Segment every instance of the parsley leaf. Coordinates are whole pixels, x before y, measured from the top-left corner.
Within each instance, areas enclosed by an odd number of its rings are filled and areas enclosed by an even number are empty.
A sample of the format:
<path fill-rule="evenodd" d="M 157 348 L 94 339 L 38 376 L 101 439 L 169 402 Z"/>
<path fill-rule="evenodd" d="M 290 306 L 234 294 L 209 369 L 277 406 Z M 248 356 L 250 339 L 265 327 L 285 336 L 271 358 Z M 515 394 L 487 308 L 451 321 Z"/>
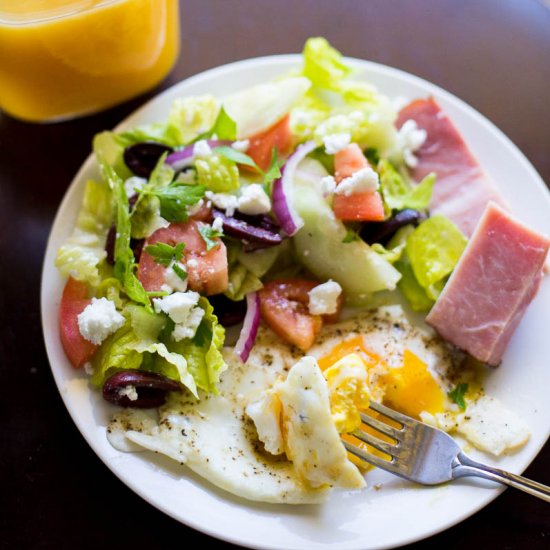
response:
<path fill-rule="evenodd" d="M 217 146 L 212 149 L 213 152 L 227 159 L 239 164 L 249 166 L 258 170 L 261 171 L 253 159 L 249 156 L 229 146 Z"/>
<path fill-rule="evenodd" d="M 178 262 L 182 259 L 185 243 L 181 242 L 174 246 L 162 242 L 158 242 L 146 247 L 145 250 L 148 254 L 152 256 L 156 263 L 168 266 L 173 262 Z"/>
<path fill-rule="evenodd" d="M 219 242 L 214 240 L 217 237 L 222 237 L 223 233 L 214 229 L 209 225 L 202 225 L 198 229 L 206 245 L 206 250 L 209 251 L 219 245 Z"/>
<path fill-rule="evenodd" d="M 277 149 L 274 147 L 272 150 L 272 154 L 270 164 L 267 170 L 263 175 L 264 179 L 264 185 L 270 188 L 272 182 L 282 176 L 281 172 L 281 168 L 284 163 L 283 161 L 279 160 L 278 155 Z"/>
<path fill-rule="evenodd" d="M 187 272 L 182 268 L 180 264 L 176 263 L 172 264 L 172 269 L 181 280 L 185 280 L 187 277 Z"/>
<path fill-rule="evenodd" d="M 231 141 L 236 140 L 237 128 L 236 122 L 229 116 L 222 105 L 212 128 L 207 131 L 202 133 L 192 140 L 190 143 L 195 143 L 202 140 L 207 140 L 211 138 L 215 135 L 220 140 L 227 140 Z"/>
<path fill-rule="evenodd" d="M 466 408 L 464 397 L 468 389 L 468 383 L 460 383 L 452 390 L 448 392 L 447 396 L 463 410 L 467 409 Z"/>
<path fill-rule="evenodd" d="M 171 222 L 187 221 L 188 216 L 187 208 L 194 205 L 205 195 L 206 187 L 201 185 L 187 185 L 179 183 L 173 183 L 167 186 L 150 190 L 149 193 L 159 198 L 160 202 L 160 213 L 162 217 Z"/>

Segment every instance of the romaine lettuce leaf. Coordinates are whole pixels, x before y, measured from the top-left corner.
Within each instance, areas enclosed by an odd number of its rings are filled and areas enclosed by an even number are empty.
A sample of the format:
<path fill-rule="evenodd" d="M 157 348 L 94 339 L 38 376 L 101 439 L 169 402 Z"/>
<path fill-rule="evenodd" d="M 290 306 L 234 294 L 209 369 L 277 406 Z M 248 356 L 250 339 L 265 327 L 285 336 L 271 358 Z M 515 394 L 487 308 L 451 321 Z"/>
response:
<path fill-rule="evenodd" d="M 193 339 L 184 339 L 178 342 L 170 341 L 167 345 L 169 350 L 180 354 L 186 358 L 188 368 L 198 388 L 217 394 L 217 386 L 221 374 L 227 367 L 220 350 L 224 343 L 225 333 L 223 326 L 219 324 L 212 307 L 206 297 L 200 297 L 198 305 L 206 311 Z"/>
<path fill-rule="evenodd" d="M 199 184 L 216 193 L 223 193 L 238 189 L 240 186 L 239 175 L 239 171 L 236 163 L 220 155 L 213 154 L 207 158 L 196 160 L 195 165 Z"/>
<path fill-rule="evenodd" d="M 131 325 L 128 321 L 126 324 L 104 341 L 92 360 L 93 372 L 91 379 L 92 384 L 97 387 L 101 387 L 108 376 L 111 369 L 124 370 L 134 370 L 139 368 L 143 360 L 142 354 L 135 350 L 132 346 L 137 344 L 139 341 L 132 329 Z"/>
<path fill-rule="evenodd" d="M 126 165 L 123 159 L 124 146 L 120 142 L 115 133 L 108 131 L 104 131 L 95 135 L 93 141 L 93 150 L 97 161 L 102 171 L 104 179 L 106 177 L 103 168 L 105 164 L 110 166 L 120 178 L 124 180 L 132 176 L 132 173 Z"/>
<path fill-rule="evenodd" d="M 351 70 L 343 61 L 342 56 L 339 51 L 332 47 L 325 38 L 319 37 L 315 37 L 307 39 L 303 51 L 303 58 L 304 62 L 303 73 L 314 85 L 322 88 L 331 89 L 343 79 L 351 74 Z"/>
<path fill-rule="evenodd" d="M 438 297 L 443 287 L 446 278 L 453 270 L 467 244 L 467 239 L 452 221 L 441 215 L 435 215 L 420 224 L 410 235 L 407 240 L 406 249 L 407 255 L 410 261 L 411 267 L 418 282 L 426 291 L 427 295 L 434 300 Z"/>
<path fill-rule="evenodd" d="M 426 291 L 418 282 L 415 276 L 409 260 L 405 252 L 395 264 L 395 267 L 398 269 L 402 276 L 398 284 L 398 288 L 410 305 L 414 311 L 423 312 L 427 313 L 434 304 L 434 300 L 427 295 Z"/>
<path fill-rule="evenodd" d="M 75 227 L 71 235 L 58 251 L 55 264 L 63 276 L 71 276 L 77 280 L 87 282 L 93 286 L 100 284 L 99 265 L 106 256 L 105 247 L 105 241 L 112 219 L 111 191 L 106 184 L 90 180 L 86 183 L 82 205 L 76 221 Z"/>
<path fill-rule="evenodd" d="M 435 173 L 428 174 L 419 184 L 413 186 L 407 182 L 403 176 L 386 160 L 381 160 L 378 164 L 378 169 L 380 177 L 380 189 L 385 203 L 390 209 L 401 210 L 408 208 L 419 210 L 424 210 L 428 208 L 435 180 Z"/>
<path fill-rule="evenodd" d="M 171 142 L 181 146 L 189 143 L 210 130 L 215 123 L 220 109 L 220 104 L 218 100 L 211 95 L 198 96 L 176 99 L 173 103 L 169 115 L 166 131 L 166 135 Z"/>

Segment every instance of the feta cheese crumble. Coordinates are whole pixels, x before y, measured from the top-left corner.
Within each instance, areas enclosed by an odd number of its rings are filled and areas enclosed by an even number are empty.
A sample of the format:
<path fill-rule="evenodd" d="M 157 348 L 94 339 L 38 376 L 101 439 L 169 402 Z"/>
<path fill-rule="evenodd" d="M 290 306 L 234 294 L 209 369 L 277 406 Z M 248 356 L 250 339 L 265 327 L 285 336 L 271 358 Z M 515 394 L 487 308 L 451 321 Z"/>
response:
<path fill-rule="evenodd" d="M 225 193 L 214 193 L 211 191 L 207 191 L 205 194 L 206 198 L 219 209 L 224 210 L 227 216 L 232 216 L 237 208 L 238 204 L 238 198 L 233 195 Z"/>
<path fill-rule="evenodd" d="M 331 195 L 335 192 L 336 188 L 336 182 L 334 177 L 330 175 L 323 177 L 320 181 L 320 189 L 322 194 L 326 197 Z"/>
<path fill-rule="evenodd" d="M 209 158 L 212 154 L 212 150 L 206 140 L 198 140 L 194 145 L 193 150 L 193 154 L 195 158 Z"/>
<path fill-rule="evenodd" d="M 213 222 L 212 223 L 212 229 L 217 232 L 223 232 L 223 220 L 220 218 L 215 218 Z"/>
<path fill-rule="evenodd" d="M 147 184 L 147 180 L 143 178 L 135 176 L 133 176 L 124 181 L 124 186 L 127 197 L 130 198 L 135 194 L 143 189 L 143 187 Z"/>
<path fill-rule="evenodd" d="M 336 154 L 343 149 L 350 143 L 351 139 L 351 135 L 348 133 L 340 133 L 328 135 L 323 138 L 323 143 L 325 147 L 325 152 L 330 155 Z"/>
<path fill-rule="evenodd" d="M 199 293 L 192 291 L 185 292 L 176 292 L 168 296 L 153 299 L 154 307 L 157 313 L 164 312 L 176 323 L 171 337 L 176 341 L 186 338 L 193 338 L 204 315 L 204 310 L 197 305 L 200 297 Z"/>
<path fill-rule="evenodd" d="M 136 388 L 132 385 L 128 385 L 123 388 L 118 389 L 118 395 L 121 397 L 126 397 L 131 401 L 136 401 L 138 398 L 138 394 Z"/>
<path fill-rule="evenodd" d="M 99 346 L 110 334 L 115 332 L 124 325 L 125 319 L 116 309 L 114 302 L 105 298 L 92 298 L 91 303 L 78 315 L 77 320 L 80 333 L 85 339 Z"/>
<path fill-rule="evenodd" d="M 238 140 L 233 142 L 231 146 L 235 150 L 240 152 L 245 153 L 249 147 L 250 143 L 251 142 L 247 139 L 243 140 Z"/>
<path fill-rule="evenodd" d="M 342 292 L 341 286 L 335 281 L 330 280 L 315 287 L 308 293 L 309 297 L 309 312 L 313 315 L 323 315 L 336 313 L 338 309 L 338 300 Z"/>
<path fill-rule="evenodd" d="M 349 177 L 342 180 L 336 188 L 335 193 L 346 196 L 356 194 L 376 191 L 379 187 L 379 176 L 370 166 L 360 169 Z"/>
<path fill-rule="evenodd" d="M 418 160 L 414 153 L 423 145 L 427 137 L 427 132 L 423 129 L 419 129 L 415 120 L 409 119 L 402 125 L 397 134 L 397 143 L 405 163 L 408 167 L 413 168 L 417 166 Z"/>
<path fill-rule="evenodd" d="M 165 283 L 161 289 L 170 293 L 176 291 L 185 292 L 187 289 L 187 278 L 183 279 L 179 276 L 173 268 L 174 262 L 172 262 L 165 271 L 164 275 L 164 279 Z M 176 263 L 182 271 L 186 272 L 185 266 L 180 262 Z"/>
<path fill-rule="evenodd" d="M 271 210 L 271 203 L 269 198 L 260 184 L 252 184 L 242 188 L 241 195 L 238 200 L 238 210 L 244 214 L 255 215 L 266 213 Z"/>

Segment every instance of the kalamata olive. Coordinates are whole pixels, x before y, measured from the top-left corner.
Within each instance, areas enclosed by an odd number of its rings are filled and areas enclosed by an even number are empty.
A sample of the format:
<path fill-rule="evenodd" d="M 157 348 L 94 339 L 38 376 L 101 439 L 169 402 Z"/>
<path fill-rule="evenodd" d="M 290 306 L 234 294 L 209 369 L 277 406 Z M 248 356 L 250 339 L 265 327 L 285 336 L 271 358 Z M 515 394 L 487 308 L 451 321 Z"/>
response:
<path fill-rule="evenodd" d="M 362 228 L 360 234 L 362 239 L 369 244 L 377 243 L 386 244 L 388 240 L 392 237 L 397 230 L 406 225 L 412 224 L 416 226 L 427 217 L 425 213 L 411 209 L 405 209 L 396 213 L 390 218 L 382 222 L 374 222 L 366 223 Z"/>
<path fill-rule="evenodd" d="M 113 223 L 108 231 L 105 244 L 106 258 L 107 263 L 114 266 L 115 261 L 114 257 L 114 253 L 116 237 L 116 227 Z"/>
<path fill-rule="evenodd" d="M 145 240 L 146 239 L 133 239 L 133 237 L 130 241 L 130 248 L 132 249 L 136 263 L 139 263 L 144 244 Z"/>
<path fill-rule="evenodd" d="M 209 301 L 214 309 L 214 314 L 218 317 L 218 321 L 225 327 L 232 326 L 242 322 L 246 314 L 246 310 L 247 308 L 245 300 L 237 301 L 231 300 L 222 294 L 209 296 Z"/>
<path fill-rule="evenodd" d="M 181 384 L 160 374 L 135 370 L 127 370 L 118 372 L 109 377 L 104 383 L 102 392 L 104 399 L 111 403 L 124 407 L 141 408 L 150 408 L 157 407 L 165 403 L 167 394 L 174 391 L 181 392 L 182 388 Z M 132 400 L 126 393 L 126 387 L 131 387 L 131 390 L 135 389 L 138 398 Z"/>
<path fill-rule="evenodd" d="M 143 142 L 126 147 L 123 155 L 124 161 L 128 168 L 136 175 L 144 178 L 148 178 L 155 167 L 160 157 L 166 152 L 170 153 L 174 150 L 166 145 L 154 142 Z"/>
<path fill-rule="evenodd" d="M 238 215 L 229 217 L 220 210 L 214 209 L 212 213 L 214 218 L 221 218 L 223 225 L 223 229 L 225 234 L 242 240 L 244 245 L 248 246 L 247 251 L 274 246 L 281 244 L 283 238 L 278 232 L 279 228 L 272 219 L 264 215 L 254 216 L 248 216 Z"/>

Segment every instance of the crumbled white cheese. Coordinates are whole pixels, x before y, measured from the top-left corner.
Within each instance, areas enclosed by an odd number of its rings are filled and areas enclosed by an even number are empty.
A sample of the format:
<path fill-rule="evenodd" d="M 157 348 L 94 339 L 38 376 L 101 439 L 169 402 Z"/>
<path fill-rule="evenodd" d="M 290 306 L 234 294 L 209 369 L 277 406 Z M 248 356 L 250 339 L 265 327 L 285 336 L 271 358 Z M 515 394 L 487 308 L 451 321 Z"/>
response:
<path fill-rule="evenodd" d="M 176 183 L 189 184 L 195 184 L 196 182 L 196 171 L 193 169 L 188 169 L 179 173 L 175 181 Z"/>
<path fill-rule="evenodd" d="M 260 184 L 252 184 L 242 188 L 241 195 L 238 200 L 238 210 L 244 214 L 255 215 L 266 213 L 271 210 L 271 203 L 269 198 Z"/>
<path fill-rule="evenodd" d="M 509 410 L 497 399 L 489 396 L 483 396 L 472 404 L 468 404 L 466 411 L 457 418 L 458 424 L 457 431 L 477 448 L 491 453 L 498 456 L 507 451 L 514 450 L 526 443 L 530 435 L 528 427 L 516 414 Z"/>
<path fill-rule="evenodd" d="M 91 376 L 93 375 L 94 371 L 93 364 L 92 366 L 91 362 L 85 362 L 83 366 L 85 373 Z"/>
<path fill-rule="evenodd" d="M 183 279 L 179 276 L 173 268 L 174 261 L 167 268 L 164 273 L 164 277 L 165 285 L 163 285 L 163 291 L 165 288 L 169 292 L 177 291 L 184 292 L 187 290 L 187 278 Z M 185 266 L 180 262 L 176 263 L 182 271 L 186 272 Z"/>
<path fill-rule="evenodd" d="M 205 194 L 206 198 L 214 204 L 218 209 L 225 210 L 226 216 L 232 216 L 237 208 L 238 204 L 238 198 L 234 195 L 223 193 L 214 193 L 208 190 Z"/>
<path fill-rule="evenodd" d="M 247 139 L 244 140 L 242 140 L 234 141 L 231 146 L 231 147 L 237 151 L 244 153 L 246 152 L 251 142 Z"/>
<path fill-rule="evenodd" d="M 186 338 L 193 338 L 204 316 L 205 312 L 201 307 L 195 307 L 190 311 L 189 315 L 184 322 L 175 324 L 172 334 L 172 340 L 179 341 Z"/>
<path fill-rule="evenodd" d="M 126 194 L 128 198 L 132 197 L 133 195 L 142 190 L 145 185 L 147 184 L 147 180 L 140 177 L 134 176 L 129 178 L 124 182 L 124 186 Z"/>
<path fill-rule="evenodd" d="M 330 280 L 322 284 L 318 285 L 309 291 L 309 312 L 313 315 L 335 314 L 338 309 L 338 300 L 342 292 L 341 286 L 335 281 Z"/>
<path fill-rule="evenodd" d="M 138 398 L 138 394 L 136 388 L 132 385 L 128 385 L 123 388 L 118 389 L 118 395 L 121 397 L 126 396 L 131 401 L 136 401 Z"/>
<path fill-rule="evenodd" d="M 101 344 L 109 335 L 115 332 L 125 323 L 125 319 L 116 309 L 114 302 L 105 298 L 92 298 L 91 303 L 79 314 L 77 319 L 80 333 L 87 340 L 97 345 Z"/>
<path fill-rule="evenodd" d="M 189 216 L 193 216 L 199 212 L 204 205 L 204 200 L 202 199 L 200 199 L 195 205 L 191 207 L 188 211 Z"/>
<path fill-rule="evenodd" d="M 217 232 L 222 232 L 223 230 L 223 222 L 222 218 L 218 218 L 215 218 L 212 223 L 212 229 Z"/>
<path fill-rule="evenodd" d="M 427 136 L 427 132 L 423 129 L 419 129 L 415 120 L 409 119 L 402 125 L 397 134 L 397 141 L 398 147 L 401 152 L 404 162 L 408 167 L 413 168 L 417 166 L 418 160 L 414 153 L 425 143 Z"/>
<path fill-rule="evenodd" d="M 198 260 L 194 258 L 189 258 L 191 259 L 187 260 L 187 266 L 189 269 L 193 269 L 198 267 L 199 263 Z"/>
<path fill-rule="evenodd" d="M 325 197 L 329 196 L 333 194 L 336 188 L 336 182 L 334 177 L 330 175 L 323 177 L 320 181 L 320 188 L 321 192 Z"/>
<path fill-rule="evenodd" d="M 212 154 L 212 150 L 206 140 L 198 140 L 194 145 L 193 150 L 193 154 L 195 158 L 209 158 Z"/>
<path fill-rule="evenodd" d="M 335 193 L 341 195 L 348 196 L 355 194 L 370 192 L 376 191 L 379 187 L 379 175 L 369 166 L 361 169 L 352 174 L 351 176 L 342 180 L 337 187 Z"/>
<path fill-rule="evenodd" d="M 340 133 L 336 134 L 332 134 L 328 135 L 323 138 L 323 143 L 325 147 L 325 152 L 330 155 L 334 155 L 346 147 L 350 143 L 351 139 L 351 135 L 348 133 Z"/>
<path fill-rule="evenodd" d="M 197 305 L 200 297 L 199 294 L 193 291 L 176 292 L 168 296 L 153 299 L 154 306 L 156 313 L 164 312 L 174 321 L 175 325 L 172 335 L 173 340 L 179 341 L 184 338 L 192 338 L 195 334 L 204 314 L 204 310 Z"/>

